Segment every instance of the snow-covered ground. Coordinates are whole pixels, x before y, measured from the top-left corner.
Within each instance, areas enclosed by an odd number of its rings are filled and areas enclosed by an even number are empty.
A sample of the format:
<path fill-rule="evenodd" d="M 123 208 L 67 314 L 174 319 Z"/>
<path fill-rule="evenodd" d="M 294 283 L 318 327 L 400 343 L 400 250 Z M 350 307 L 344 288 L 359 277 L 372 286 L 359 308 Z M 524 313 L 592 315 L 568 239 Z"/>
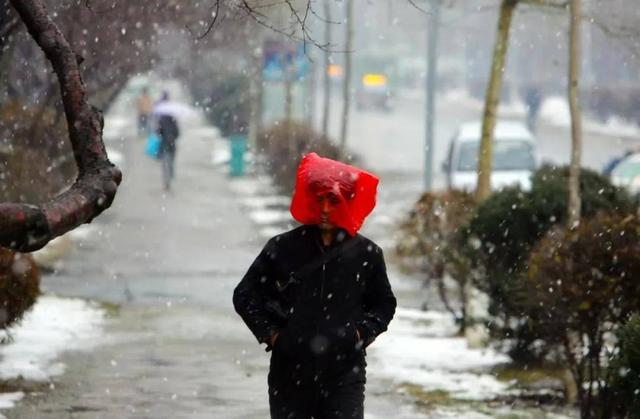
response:
<path fill-rule="evenodd" d="M 509 384 L 498 380 L 488 372 L 490 368 L 509 361 L 508 357 L 489 348 L 479 349 L 469 348 L 466 339 L 462 337 L 453 337 L 456 332 L 456 327 L 449 314 L 436 311 L 422 311 L 399 308 L 387 333 L 380 336 L 369 352 L 370 364 L 376 364 L 371 373 L 391 379 L 398 384 L 407 383 L 419 385 L 426 391 L 443 391 L 448 393 L 450 398 L 466 400 L 484 400 L 508 393 Z"/>
<path fill-rule="evenodd" d="M 11 327 L 7 332 L 11 338 L 10 343 L 0 346 L 0 378 L 5 380 L 22 378 L 26 380 L 38 382 L 48 382 L 54 377 L 64 373 L 65 365 L 57 360 L 62 352 L 80 350 L 85 352 L 101 342 L 102 330 L 105 319 L 105 310 L 98 305 L 84 300 L 63 298 L 50 295 L 45 295 L 40 297 L 20 323 Z M 23 392 L 0 394 L 0 409 L 9 409 L 22 398 Z"/>
<path fill-rule="evenodd" d="M 631 123 L 615 117 L 611 117 L 604 123 L 594 120 L 588 116 L 583 115 L 583 129 L 588 132 L 623 137 L 640 137 L 640 127 Z M 571 121 L 569 106 L 566 98 L 561 96 L 548 96 L 542 101 L 539 112 L 539 117 L 551 125 L 559 127 L 570 127 Z M 484 106 L 483 102 L 477 98 L 471 97 L 467 91 L 463 89 L 453 89 L 444 94 L 444 101 L 455 103 L 473 108 L 480 109 Z M 526 106 L 520 99 L 516 99 L 509 102 L 500 104 L 498 112 L 500 116 L 505 118 L 518 117 L 522 117 L 527 113 Z"/>

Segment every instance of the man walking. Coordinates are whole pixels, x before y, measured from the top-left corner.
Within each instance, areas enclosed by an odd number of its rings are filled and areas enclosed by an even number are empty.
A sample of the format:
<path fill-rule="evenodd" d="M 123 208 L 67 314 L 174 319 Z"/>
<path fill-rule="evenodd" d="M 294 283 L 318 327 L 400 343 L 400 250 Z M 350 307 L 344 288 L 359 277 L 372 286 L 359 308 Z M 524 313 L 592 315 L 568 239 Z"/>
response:
<path fill-rule="evenodd" d="M 298 170 L 291 210 L 292 216 L 303 225 L 269 240 L 235 290 L 233 300 L 235 308 L 259 342 L 267 344 L 267 351 L 272 351 L 268 382 L 271 419 L 364 418 L 365 349 L 386 329 L 395 312 L 396 302 L 388 280 L 382 251 L 375 243 L 357 233 L 368 214 L 374 209 L 378 178 L 364 171 L 311 153 L 304 158 Z"/>
<path fill-rule="evenodd" d="M 169 96 L 168 92 L 163 92 L 160 100 L 156 105 L 154 109 L 154 115 L 156 119 L 156 131 L 161 141 L 160 144 L 159 155 L 162 167 L 162 173 L 164 189 L 168 191 L 175 174 L 174 166 L 177 147 L 176 143 L 180 133 L 175 115 L 170 112 L 169 100 Z"/>

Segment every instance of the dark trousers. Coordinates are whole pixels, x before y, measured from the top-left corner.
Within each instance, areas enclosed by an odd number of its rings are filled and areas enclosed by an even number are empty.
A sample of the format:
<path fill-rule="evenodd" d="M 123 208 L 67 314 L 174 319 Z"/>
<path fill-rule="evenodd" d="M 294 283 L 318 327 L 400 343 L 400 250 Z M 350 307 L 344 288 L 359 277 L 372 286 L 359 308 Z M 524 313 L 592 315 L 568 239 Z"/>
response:
<path fill-rule="evenodd" d="M 162 152 L 161 161 L 163 182 L 164 188 L 168 190 L 174 177 L 174 165 L 176 152 L 175 149 L 167 149 Z"/>
<path fill-rule="evenodd" d="M 366 375 L 365 368 L 364 358 L 351 367 L 330 375 L 316 371 L 303 371 L 304 367 L 300 364 L 283 366 L 282 370 L 278 369 L 279 363 L 272 358 L 271 370 L 269 374 L 269 398 L 271 419 L 363 419 Z"/>

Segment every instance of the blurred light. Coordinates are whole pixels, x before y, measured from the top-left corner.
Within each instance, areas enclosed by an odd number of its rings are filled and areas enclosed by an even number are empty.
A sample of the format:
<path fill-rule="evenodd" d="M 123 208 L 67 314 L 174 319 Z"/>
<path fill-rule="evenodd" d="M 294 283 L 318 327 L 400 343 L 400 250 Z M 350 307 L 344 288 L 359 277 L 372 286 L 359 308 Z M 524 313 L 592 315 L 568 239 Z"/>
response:
<path fill-rule="evenodd" d="M 330 64 L 327 69 L 328 75 L 332 78 L 342 78 L 344 73 L 343 69 L 341 65 L 334 64 Z"/>
<path fill-rule="evenodd" d="M 381 74 L 365 74 L 362 78 L 362 83 L 364 86 L 373 87 L 386 86 L 387 82 L 387 77 Z"/>

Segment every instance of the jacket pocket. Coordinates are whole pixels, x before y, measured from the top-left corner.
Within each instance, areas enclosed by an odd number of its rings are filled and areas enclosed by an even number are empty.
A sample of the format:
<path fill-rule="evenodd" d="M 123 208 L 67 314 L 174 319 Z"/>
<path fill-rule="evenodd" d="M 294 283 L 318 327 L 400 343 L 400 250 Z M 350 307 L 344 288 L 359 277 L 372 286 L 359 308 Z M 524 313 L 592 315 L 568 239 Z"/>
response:
<path fill-rule="evenodd" d="M 344 322 L 344 325 L 340 325 L 336 330 L 336 340 L 334 346 L 338 356 L 348 358 L 357 350 L 358 342 L 357 331 L 355 323 L 351 320 Z"/>

